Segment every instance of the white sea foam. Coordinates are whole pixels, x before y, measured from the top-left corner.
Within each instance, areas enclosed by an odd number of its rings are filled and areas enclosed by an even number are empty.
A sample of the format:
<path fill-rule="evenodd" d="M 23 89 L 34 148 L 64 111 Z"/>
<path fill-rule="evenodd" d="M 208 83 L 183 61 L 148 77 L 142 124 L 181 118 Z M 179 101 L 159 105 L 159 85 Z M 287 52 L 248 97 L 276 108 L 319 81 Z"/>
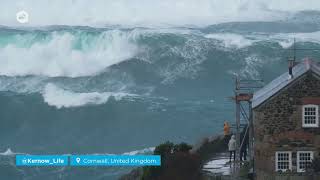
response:
<path fill-rule="evenodd" d="M 107 31 L 103 33 L 95 39 L 88 43 L 87 37 L 83 37 L 68 33 L 53 33 L 51 40 L 47 42 L 40 42 L 38 41 L 30 45 L 30 47 L 21 47 L 15 43 L 9 44 L 3 48 L 0 48 L 0 56 L 1 62 L 0 71 L 0 75 L 13 76 L 38 75 L 53 77 L 61 76 L 74 77 L 95 75 L 110 66 L 121 62 L 135 56 L 139 52 L 137 45 L 133 42 L 135 37 L 134 32 L 124 32 L 116 30 L 111 31 Z M 78 49 L 74 47 L 76 43 L 81 43 L 82 49 Z"/>
<path fill-rule="evenodd" d="M 17 153 L 12 152 L 10 148 L 8 149 L 4 152 L 0 153 L 0 155 L 7 156 L 15 155 Z"/>
<path fill-rule="evenodd" d="M 15 14 L 20 10 L 26 10 L 29 14 L 29 25 L 33 26 L 42 25 L 89 25 L 93 26 L 110 25 L 137 25 L 141 26 L 178 25 L 206 25 L 224 22 L 239 21 L 267 21 L 281 19 L 285 18 L 289 13 L 304 10 L 320 10 L 320 2 L 317 0 L 309 0 L 307 2 L 300 0 L 202 0 L 160 0 L 162 1 L 154 0 L 96 0 L 92 1 L 82 0 L 57 0 L 53 1 L 45 0 L 36 0 L 22 1 L 2 0 L 0 8 L 0 22 L 4 25 L 15 26 L 20 25 L 15 19 Z"/>
<path fill-rule="evenodd" d="M 281 39 L 283 40 L 279 40 L 277 41 L 280 46 L 285 49 L 287 49 L 291 47 L 294 43 L 294 39 L 289 39 L 285 40 L 287 39 Z"/>
<path fill-rule="evenodd" d="M 253 40 L 246 38 L 246 37 L 239 34 L 223 33 L 217 33 L 215 34 L 209 34 L 204 37 L 209 38 L 210 38 L 218 40 L 222 42 L 226 48 L 243 48 L 249 46 L 250 46 L 255 42 L 257 41 Z"/>
<path fill-rule="evenodd" d="M 202 39 L 196 38 L 190 37 L 192 38 L 188 38 L 186 42 L 181 46 L 175 46 L 171 47 L 168 51 L 163 54 L 163 56 L 175 56 L 180 57 L 184 59 L 184 61 L 180 63 L 171 62 L 166 66 L 161 67 L 159 74 L 164 78 L 162 82 L 162 83 L 167 84 L 173 83 L 175 80 L 182 77 L 186 78 L 195 78 L 197 74 L 197 73 L 200 69 L 200 68 L 196 66 L 202 63 L 202 62 L 206 60 L 206 55 L 205 57 L 206 52 L 211 46 L 213 44 L 208 43 L 208 41 Z"/>
<path fill-rule="evenodd" d="M 252 55 L 245 58 L 245 64 L 244 68 L 240 70 L 240 74 L 241 76 L 253 79 L 258 79 L 260 74 L 259 75 L 259 71 L 257 69 L 262 66 L 265 62 L 264 63 L 263 59 L 262 59 L 255 55 Z"/>
<path fill-rule="evenodd" d="M 124 155 L 132 155 L 145 154 L 152 153 L 155 149 L 155 147 L 150 147 L 148 148 L 143 149 L 139 150 L 135 150 L 130 152 L 126 152 L 122 154 Z"/>
<path fill-rule="evenodd" d="M 140 149 L 138 150 L 134 150 L 129 152 L 125 152 L 121 154 L 123 155 L 134 155 L 145 154 L 149 154 L 154 152 L 155 148 L 156 147 L 150 147 L 148 148 Z M 118 155 L 114 153 L 95 153 L 93 154 L 89 154 L 92 155 Z M 87 155 L 89 155 L 88 153 Z"/>
<path fill-rule="evenodd" d="M 256 34 L 244 35 L 240 34 L 222 33 L 208 34 L 204 36 L 207 38 L 215 39 L 222 42 L 224 47 L 229 48 L 244 48 L 250 46 L 252 46 L 254 43 L 259 42 L 268 41 L 277 42 L 281 47 L 286 49 L 291 47 L 294 43 L 294 39 L 298 42 L 309 42 L 316 43 L 320 44 L 320 31 L 315 31 L 317 32 L 303 33 L 288 33 L 266 34 Z"/>
<path fill-rule="evenodd" d="M 13 156 L 19 154 L 26 154 L 24 153 L 20 153 L 14 152 L 9 148 L 5 151 L 0 153 L 1 156 Z"/>
<path fill-rule="evenodd" d="M 284 48 L 288 48 L 292 46 L 295 38 L 296 42 L 310 42 L 320 44 L 320 31 L 315 31 L 317 32 L 305 33 L 282 33 L 275 35 L 271 36 L 271 39 L 275 40 Z"/>
<path fill-rule="evenodd" d="M 121 93 L 105 92 L 101 93 L 97 92 L 82 93 L 78 93 L 62 89 L 51 83 L 47 84 L 42 94 L 45 102 L 50 106 L 54 106 L 58 108 L 62 108 L 77 107 L 87 105 L 96 105 L 106 103 L 109 99 L 110 97 L 114 97 L 115 100 L 120 100 L 124 97 L 130 96 L 134 96 L 136 95 L 125 93 Z"/>
<path fill-rule="evenodd" d="M 240 76 L 241 78 L 250 79 L 261 79 L 261 75 L 260 73 L 261 68 L 267 64 L 278 62 L 282 59 L 278 58 L 267 59 L 262 56 L 260 56 L 257 54 L 250 54 L 241 61 L 242 64 L 240 68 L 235 69 L 231 70 L 228 70 L 227 73 L 233 76 Z"/>

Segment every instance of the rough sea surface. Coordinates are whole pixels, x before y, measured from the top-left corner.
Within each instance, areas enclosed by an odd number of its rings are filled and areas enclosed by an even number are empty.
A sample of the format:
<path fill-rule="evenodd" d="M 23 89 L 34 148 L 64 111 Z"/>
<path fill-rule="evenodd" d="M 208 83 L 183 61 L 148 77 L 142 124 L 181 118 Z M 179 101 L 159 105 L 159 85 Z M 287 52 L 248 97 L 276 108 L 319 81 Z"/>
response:
<path fill-rule="evenodd" d="M 0 7 L 0 153 L 0 179 L 22 180 L 114 180 L 131 169 L 122 167 L 63 167 L 59 168 L 27 167 L 15 167 L 15 154 L 141 154 L 150 153 L 157 144 L 167 141 L 195 143 L 204 137 L 221 133 L 224 120 L 234 121 L 234 103 L 228 99 L 233 93 L 235 75 L 247 79 L 263 79 L 265 84 L 287 70 L 287 57 L 294 55 L 291 50 L 295 39 L 298 48 L 320 49 L 320 4 L 318 0 L 303 1 L 293 0 L 238 0 L 217 1 L 213 0 L 165 0 L 161 1 L 145 0 L 92 1 L 68 0 L 45 1 L 35 0 L 23 1 L 1 0 Z M 19 10 L 26 10 L 30 15 L 30 23 L 21 25 L 15 21 L 15 13 Z M 309 57 L 320 60 L 320 50 L 297 51 L 297 58 Z"/>

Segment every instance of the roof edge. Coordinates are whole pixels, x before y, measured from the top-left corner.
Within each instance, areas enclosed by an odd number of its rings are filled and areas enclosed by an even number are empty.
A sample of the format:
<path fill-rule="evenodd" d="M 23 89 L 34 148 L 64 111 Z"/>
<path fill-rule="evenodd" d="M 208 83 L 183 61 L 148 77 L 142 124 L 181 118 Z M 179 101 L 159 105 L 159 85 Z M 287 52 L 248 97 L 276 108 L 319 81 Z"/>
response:
<path fill-rule="evenodd" d="M 256 108 L 257 107 L 273 96 L 303 75 L 308 72 L 311 71 L 319 75 L 320 77 L 320 65 L 317 63 L 309 59 L 305 59 L 304 61 L 300 63 L 293 67 L 292 71 L 293 73 L 293 77 L 290 76 L 288 72 L 286 72 L 281 75 L 256 92 L 255 92 L 253 97 L 252 100 L 252 108 Z"/>

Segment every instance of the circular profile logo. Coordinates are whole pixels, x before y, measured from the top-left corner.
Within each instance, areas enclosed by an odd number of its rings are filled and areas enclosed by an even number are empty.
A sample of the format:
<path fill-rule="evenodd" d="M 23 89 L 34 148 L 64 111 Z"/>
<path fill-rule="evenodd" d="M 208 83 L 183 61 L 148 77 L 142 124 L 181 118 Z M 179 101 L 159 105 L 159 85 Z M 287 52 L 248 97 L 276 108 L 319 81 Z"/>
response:
<path fill-rule="evenodd" d="M 16 14 L 16 18 L 18 22 L 23 24 L 28 22 L 29 20 L 29 16 L 27 12 L 25 11 L 20 11 Z"/>

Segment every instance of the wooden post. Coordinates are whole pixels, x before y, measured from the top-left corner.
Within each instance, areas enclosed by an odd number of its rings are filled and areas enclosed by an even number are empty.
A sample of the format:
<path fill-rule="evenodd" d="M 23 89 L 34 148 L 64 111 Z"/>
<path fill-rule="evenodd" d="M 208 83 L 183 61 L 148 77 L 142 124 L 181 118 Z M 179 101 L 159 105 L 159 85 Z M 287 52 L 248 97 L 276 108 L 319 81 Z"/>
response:
<path fill-rule="evenodd" d="M 240 148 L 241 144 L 240 139 L 240 113 L 241 109 L 240 104 L 241 100 L 239 100 L 239 94 L 238 90 L 240 89 L 240 81 L 238 77 L 236 77 L 236 85 L 235 94 L 236 110 L 236 154 L 236 161 L 239 162 L 240 160 Z"/>
<path fill-rule="evenodd" d="M 239 162 L 240 160 L 240 144 L 241 146 L 240 137 L 240 132 L 241 134 L 240 129 L 240 101 L 237 100 L 236 103 L 236 161 Z"/>
<path fill-rule="evenodd" d="M 253 102 L 249 101 L 249 139 L 248 144 L 249 142 L 248 153 L 250 161 L 252 161 L 253 160 L 254 150 L 253 133 L 253 120 L 252 107 L 252 103 Z"/>

